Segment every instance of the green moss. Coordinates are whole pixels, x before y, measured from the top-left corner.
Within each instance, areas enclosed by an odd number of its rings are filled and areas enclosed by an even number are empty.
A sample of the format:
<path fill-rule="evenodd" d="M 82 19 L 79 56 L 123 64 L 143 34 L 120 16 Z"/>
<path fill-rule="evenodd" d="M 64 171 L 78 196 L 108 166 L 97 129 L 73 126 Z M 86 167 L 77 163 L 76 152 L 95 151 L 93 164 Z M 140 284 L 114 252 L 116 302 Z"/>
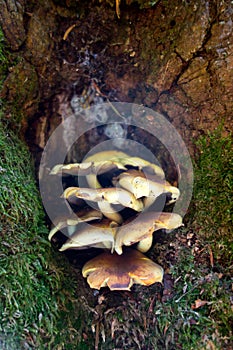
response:
<path fill-rule="evenodd" d="M 44 349 L 45 343 L 47 348 L 58 349 L 61 343 L 69 344 L 69 340 L 74 332 L 79 332 L 80 320 L 85 318 L 79 315 L 81 311 L 75 296 L 77 285 L 69 265 L 60 255 L 55 256 L 47 239 L 48 230 L 44 222 L 44 215 L 34 177 L 31 160 L 26 146 L 18 140 L 17 136 L 0 124 L 0 181 L 1 185 L 0 194 L 0 212 L 1 222 L 0 233 L 1 237 L 0 272 L 1 277 L 0 294 L 0 342 L 12 349 L 26 346 Z M 76 337 L 72 342 L 74 347 L 78 349 L 81 337 Z"/>
<path fill-rule="evenodd" d="M 174 298 L 164 306 L 166 311 L 166 317 L 164 311 L 162 314 L 165 319 L 160 319 L 163 329 L 168 321 L 170 325 L 168 332 L 171 338 L 175 339 L 186 349 L 204 349 L 209 348 L 222 349 L 232 345 L 233 313 L 231 301 L 232 275 L 232 259 L 233 255 L 232 242 L 232 203 L 231 199 L 232 193 L 233 177 L 232 173 L 233 163 L 232 135 L 222 136 L 221 127 L 213 133 L 201 137 L 197 143 L 199 154 L 195 162 L 195 179 L 193 199 L 189 215 L 187 218 L 186 229 L 179 230 L 181 239 L 177 247 L 178 260 L 171 270 L 173 276 L 176 281 Z M 189 233 L 193 234 L 197 237 L 194 243 L 188 246 L 186 237 Z M 196 300 L 205 300 L 206 304 L 200 307 L 196 307 Z"/>
<path fill-rule="evenodd" d="M 200 138 L 197 144 L 199 149 L 200 157 L 196 163 L 194 197 L 195 211 L 193 224 L 198 233 L 205 241 L 213 246 L 216 262 L 225 268 L 232 265 L 233 253 L 232 231 L 233 221 L 233 204 L 232 200 L 233 186 L 233 148 L 232 135 L 226 136 L 221 136 L 221 127 L 212 134 L 209 134 L 205 137 Z"/>

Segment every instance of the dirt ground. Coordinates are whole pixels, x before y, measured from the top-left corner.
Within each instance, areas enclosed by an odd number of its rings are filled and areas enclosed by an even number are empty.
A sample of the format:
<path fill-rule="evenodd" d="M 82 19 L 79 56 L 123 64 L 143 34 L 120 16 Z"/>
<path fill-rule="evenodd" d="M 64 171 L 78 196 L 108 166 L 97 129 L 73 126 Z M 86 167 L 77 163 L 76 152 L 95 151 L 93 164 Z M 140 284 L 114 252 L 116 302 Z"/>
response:
<path fill-rule="evenodd" d="M 72 114 L 71 101 L 73 96 L 83 97 L 86 103 L 92 103 L 96 96 L 101 97 L 102 101 L 135 103 L 139 105 L 143 105 L 163 114 L 172 124 L 181 135 L 191 155 L 195 155 L 195 140 L 201 135 L 213 130 L 222 122 L 224 133 L 228 133 L 233 127 L 232 111 L 233 107 L 233 46 L 232 23 L 233 6 L 231 1 L 158 1 L 155 7 L 140 9 L 136 2 L 129 6 L 121 4 L 121 15 L 118 19 L 114 7 L 97 1 L 14 1 L 2 0 L 0 8 L 0 22 L 17 63 L 10 70 L 1 92 L 1 97 L 23 111 L 22 131 L 38 166 L 40 158 L 49 137 L 58 125 Z M 156 321 L 151 314 L 144 315 L 140 307 L 141 300 L 146 297 L 150 306 L 157 300 L 171 297 L 173 281 L 165 274 L 165 287 L 162 291 L 157 285 L 149 288 L 134 287 L 134 293 L 112 293 L 104 291 L 96 295 L 88 288 L 79 271 L 76 272 L 80 281 L 78 296 L 88 310 L 92 308 L 95 324 L 97 349 L 100 335 L 104 338 L 104 329 L 108 329 L 112 337 L 117 329 L 119 350 L 124 345 L 132 348 L 146 337 Z M 108 138 L 102 132 L 88 135 L 80 140 L 78 147 L 78 155 L 71 155 L 71 160 L 80 159 L 90 147 Z M 123 324 L 111 324 L 114 314 L 120 313 L 125 316 L 125 324 L 129 337 L 121 343 L 119 334 L 124 334 L 125 329 L 118 329 Z M 144 320 L 144 328 L 138 327 L 138 334 L 131 334 L 130 321 L 136 310 Z M 159 253 L 161 261 L 173 262 L 176 252 L 175 246 L 168 251 Z M 142 132 L 137 137 L 151 143 Z M 11 113 L 9 109 L 9 123 L 11 120 Z M 150 122 L 154 123 L 153 117 Z"/>

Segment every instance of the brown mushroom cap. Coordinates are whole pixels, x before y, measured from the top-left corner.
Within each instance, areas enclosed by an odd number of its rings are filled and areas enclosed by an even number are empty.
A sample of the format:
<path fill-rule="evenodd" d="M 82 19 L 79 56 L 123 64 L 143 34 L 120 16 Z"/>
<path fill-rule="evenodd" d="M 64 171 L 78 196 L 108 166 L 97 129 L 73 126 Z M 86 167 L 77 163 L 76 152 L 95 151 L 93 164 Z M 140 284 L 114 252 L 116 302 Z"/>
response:
<path fill-rule="evenodd" d="M 148 286 L 156 282 L 162 282 L 163 276 L 163 268 L 136 250 L 130 249 L 122 255 L 113 254 L 106 252 L 89 261 L 83 266 L 82 273 L 84 277 L 87 277 L 87 281 L 91 288 L 97 289 L 108 286 L 112 290 L 129 290 L 133 284 L 139 284 Z"/>
<path fill-rule="evenodd" d="M 122 245 L 128 246 L 132 245 L 140 241 L 139 249 L 145 252 L 147 250 L 150 248 L 148 242 L 152 242 L 152 236 L 154 232 L 160 229 L 165 229 L 170 231 L 178 227 L 182 226 L 182 218 L 179 214 L 171 213 L 145 212 L 139 215 L 136 219 L 125 225 L 120 227 L 119 228 L 116 234 L 115 241 L 115 250 L 118 254 L 122 254 Z M 145 242 L 147 249 L 143 245 L 143 240 Z"/>

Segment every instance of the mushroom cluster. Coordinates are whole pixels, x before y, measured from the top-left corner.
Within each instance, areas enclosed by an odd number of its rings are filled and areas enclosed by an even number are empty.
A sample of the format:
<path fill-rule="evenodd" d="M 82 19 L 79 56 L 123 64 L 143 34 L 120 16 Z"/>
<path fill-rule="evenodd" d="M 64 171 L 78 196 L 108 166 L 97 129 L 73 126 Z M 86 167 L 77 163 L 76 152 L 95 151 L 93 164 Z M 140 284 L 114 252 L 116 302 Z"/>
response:
<path fill-rule="evenodd" d="M 155 232 L 162 229 L 169 232 L 183 225 L 181 215 L 171 212 L 163 212 L 164 207 L 176 202 L 180 194 L 179 189 L 166 181 L 163 169 L 157 165 L 138 157 L 133 157 L 121 151 L 112 150 L 96 153 L 86 158 L 82 163 L 66 164 L 59 164 L 53 167 L 50 174 L 54 176 L 60 176 L 64 179 L 70 179 L 65 186 L 62 196 L 70 207 L 70 215 L 56 218 L 54 225 L 49 234 L 49 241 L 53 240 L 59 231 L 66 228 L 66 239 L 60 247 L 60 251 L 74 250 L 78 252 L 94 248 L 100 252 L 97 256 L 86 262 L 82 268 L 82 273 L 91 288 L 98 289 L 107 286 L 112 290 L 129 290 L 134 283 L 148 286 L 156 282 L 163 282 L 163 268 L 144 255 L 153 245 L 153 237 Z M 154 210 L 154 205 L 159 198 L 164 198 L 162 210 Z"/>

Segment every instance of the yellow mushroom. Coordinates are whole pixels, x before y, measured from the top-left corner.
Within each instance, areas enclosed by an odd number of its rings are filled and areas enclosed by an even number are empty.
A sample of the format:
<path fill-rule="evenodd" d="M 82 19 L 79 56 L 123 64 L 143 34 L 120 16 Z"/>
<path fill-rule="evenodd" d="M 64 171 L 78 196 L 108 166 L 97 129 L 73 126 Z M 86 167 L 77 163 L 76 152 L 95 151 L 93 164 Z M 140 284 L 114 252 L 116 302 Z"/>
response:
<path fill-rule="evenodd" d="M 115 164 L 119 164 L 118 165 L 119 170 L 124 168 L 128 166 L 132 166 L 140 170 L 145 169 L 149 170 L 151 173 L 156 175 L 160 178 L 164 179 L 165 175 L 163 169 L 157 165 L 150 162 L 139 157 L 132 157 L 124 152 L 113 150 L 108 151 L 104 151 L 96 153 L 86 158 L 84 162 L 94 162 L 107 161 L 111 161 Z M 100 188 L 101 186 L 98 181 L 95 174 L 93 173 L 88 175 L 87 176 L 87 181 L 89 186 L 93 188 Z M 121 168 L 120 163 L 123 168 Z"/>
<path fill-rule="evenodd" d="M 104 162 L 108 161 L 112 162 L 116 164 L 121 164 L 124 170 L 125 169 L 126 169 L 122 164 L 116 160 L 120 157 L 129 157 L 129 155 L 123 152 L 114 150 L 107 150 L 109 151 L 104 151 L 98 152 L 86 158 L 85 159 L 83 163 L 90 162 Z M 102 187 L 97 179 L 97 172 L 95 173 L 91 173 L 86 176 L 86 178 L 88 185 L 92 188 L 100 188 Z M 115 161 L 112 160 L 115 158 Z"/>
<path fill-rule="evenodd" d="M 50 173 L 50 175 L 64 175 L 64 174 L 76 176 L 78 175 L 83 176 L 93 174 L 91 175 L 95 175 L 99 174 L 100 175 L 106 172 L 116 168 L 124 170 L 126 170 L 126 168 L 119 162 L 109 160 L 105 160 L 103 161 L 76 163 L 68 164 L 62 165 L 64 164 L 59 164 L 53 167 Z"/>
<path fill-rule="evenodd" d="M 70 249 L 80 249 L 97 248 L 113 250 L 114 242 L 114 238 L 116 231 L 116 225 L 108 220 L 103 220 L 98 223 L 94 223 L 90 225 L 85 225 L 79 229 L 79 227 L 71 236 L 62 246 L 59 250 L 64 251 Z"/>
<path fill-rule="evenodd" d="M 113 254 L 106 252 L 101 254 L 89 261 L 83 266 L 82 273 L 91 288 L 98 289 L 108 286 L 112 290 L 129 290 L 133 284 L 139 284 L 148 286 L 157 282 L 162 283 L 163 277 L 163 271 L 162 267 L 143 255 L 143 254 L 136 250 L 128 249 L 129 250 L 120 256 L 115 253 Z"/>
<path fill-rule="evenodd" d="M 168 182 L 158 177 L 154 177 L 146 176 L 143 172 L 129 170 L 120 174 L 117 179 L 117 183 L 123 188 L 131 192 L 137 199 L 144 197 L 146 198 L 143 200 L 145 208 L 148 208 L 161 194 L 166 193 L 171 193 L 171 199 L 169 200 L 169 204 L 173 203 L 179 198 L 180 192 L 178 188 L 173 186 Z"/>
<path fill-rule="evenodd" d="M 160 229 L 164 229 L 169 232 L 174 229 L 183 226 L 182 221 L 182 217 L 178 214 L 172 213 L 144 212 L 139 215 L 136 219 L 123 226 L 119 227 L 116 234 L 115 241 L 115 250 L 120 256 L 122 253 L 122 246 L 130 246 L 134 244 L 139 242 L 138 249 L 144 252 L 150 249 L 153 239 L 153 233 Z"/>
<path fill-rule="evenodd" d="M 116 161 L 121 163 L 122 165 L 127 166 L 132 166 L 137 168 L 140 170 L 148 170 L 150 173 L 155 175 L 162 179 L 166 178 L 164 172 L 162 168 L 155 164 L 151 163 L 148 161 L 139 157 L 133 157 L 129 156 L 127 157 L 115 157 L 111 159 L 114 161 Z"/>
<path fill-rule="evenodd" d="M 80 198 L 85 200 L 97 202 L 102 213 L 111 220 L 112 220 L 120 224 L 122 223 L 122 219 L 120 215 L 110 204 L 120 204 L 124 206 L 132 209 L 138 212 L 143 211 L 143 204 L 141 200 L 135 198 L 133 194 L 121 188 L 105 188 L 95 189 L 89 188 L 69 187 L 63 192 L 63 197 L 68 200 L 74 197 Z"/>
<path fill-rule="evenodd" d="M 67 216 L 61 216 L 57 217 L 54 221 L 54 226 L 50 231 L 48 238 L 50 240 L 51 240 L 55 233 L 65 227 L 70 226 L 75 226 L 79 224 L 80 223 L 85 222 L 102 219 L 103 214 L 99 211 L 91 208 L 83 208 L 85 209 L 81 209 L 78 211 L 74 212 Z"/>

